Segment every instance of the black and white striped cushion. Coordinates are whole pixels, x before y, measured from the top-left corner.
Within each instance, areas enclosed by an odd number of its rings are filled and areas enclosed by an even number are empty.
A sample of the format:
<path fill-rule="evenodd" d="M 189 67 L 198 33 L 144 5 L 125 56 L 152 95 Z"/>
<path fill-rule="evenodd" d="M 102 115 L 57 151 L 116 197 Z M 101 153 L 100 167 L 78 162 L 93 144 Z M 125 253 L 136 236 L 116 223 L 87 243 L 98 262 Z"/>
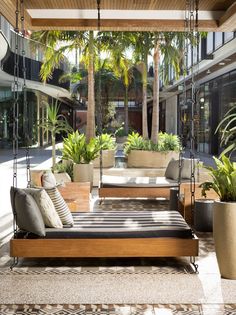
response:
<path fill-rule="evenodd" d="M 46 191 L 51 199 L 58 214 L 61 220 L 63 225 L 68 225 L 73 226 L 74 223 L 72 215 L 65 201 L 61 195 L 59 191 L 56 187 L 51 187 L 53 188 L 45 188 Z"/>

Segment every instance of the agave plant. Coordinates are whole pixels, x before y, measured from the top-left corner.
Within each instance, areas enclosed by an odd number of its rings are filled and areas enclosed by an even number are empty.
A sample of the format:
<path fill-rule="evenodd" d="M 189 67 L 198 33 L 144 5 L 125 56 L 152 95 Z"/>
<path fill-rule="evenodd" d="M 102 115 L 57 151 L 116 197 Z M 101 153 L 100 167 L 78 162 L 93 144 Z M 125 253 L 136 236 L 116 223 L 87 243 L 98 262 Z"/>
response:
<path fill-rule="evenodd" d="M 206 197 L 206 191 L 212 189 L 219 195 L 220 201 L 229 202 L 236 202 L 236 162 L 231 162 L 229 158 L 224 155 L 220 159 L 214 158 L 216 164 L 216 168 L 210 167 L 205 168 L 209 170 L 213 180 L 204 182 L 200 186 L 202 189 L 202 195 Z"/>
<path fill-rule="evenodd" d="M 221 145 L 223 146 L 228 145 L 223 151 L 220 156 L 230 153 L 229 154 L 236 150 L 236 106 L 234 106 L 226 113 L 223 119 L 219 124 L 215 132 L 216 133 L 220 130 L 222 131 L 221 138 Z M 222 130 L 220 129 L 223 128 Z"/>

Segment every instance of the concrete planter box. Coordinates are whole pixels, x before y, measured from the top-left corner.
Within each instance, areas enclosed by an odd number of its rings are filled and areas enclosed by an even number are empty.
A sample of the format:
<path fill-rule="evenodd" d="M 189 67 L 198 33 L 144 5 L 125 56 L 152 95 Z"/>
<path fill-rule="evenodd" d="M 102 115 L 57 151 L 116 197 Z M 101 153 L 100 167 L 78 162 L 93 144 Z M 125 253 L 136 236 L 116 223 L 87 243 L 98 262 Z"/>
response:
<path fill-rule="evenodd" d="M 224 278 L 236 280 L 236 239 L 235 235 L 236 227 L 236 202 L 225 202 L 215 201 L 213 208 L 213 233 L 215 245 L 216 254 L 221 276 Z"/>
<path fill-rule="evenodd" d="M 103 150 L 102 153 L 102 164 L 103 168 L 109 168 L 114 167 L 115 163 L 115 151 L 114 149 L 112 150 Z M 100 166 L 100 156 L 93 161 L 94 168 L 99 168 Z"/>
<path fill-rule="evenodd" d="M 162 152 L 149 151 L 135 150 L 131 150 L 131 151 L 128 155 L 128 161 L 127 163 L 128 167 L 147 168 L 166 168 L 168 164 L 171 159 L 178 159 L 180 154 L 174 151 Z"/>

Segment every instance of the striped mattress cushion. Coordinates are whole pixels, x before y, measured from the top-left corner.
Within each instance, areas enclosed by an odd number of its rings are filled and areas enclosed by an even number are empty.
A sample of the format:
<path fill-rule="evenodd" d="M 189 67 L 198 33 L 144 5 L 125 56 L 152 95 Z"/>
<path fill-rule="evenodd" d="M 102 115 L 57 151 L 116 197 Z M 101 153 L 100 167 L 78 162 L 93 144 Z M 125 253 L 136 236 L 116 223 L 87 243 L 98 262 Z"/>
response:
<path fill-rule="evenodd" d="M 61 229 L 50 228 L 46 228 L 46 238 L 148 238 L 163 237 L 186 238 L 192 238 L 193 234 L 191 229 L 180 214 L 175 211 L 147 211 L 123 211 L 97 212 L 73 213 L 74 225 L 73 227 L 65 227 Z"/>
<path fill-rule="evenodd" d="M 143 176 L 137 177 L 119 176 L 103 175 L 101 185 L 102 183 L 102 187 L 108 187 L 106 188 L 113 187 L 127 187 L 142 188 L 146 187 L 150 188 L 163 187 L 178 187 L 178 181 L 170 179 L 168 179 L 164 177 L 147 177 Z"/>

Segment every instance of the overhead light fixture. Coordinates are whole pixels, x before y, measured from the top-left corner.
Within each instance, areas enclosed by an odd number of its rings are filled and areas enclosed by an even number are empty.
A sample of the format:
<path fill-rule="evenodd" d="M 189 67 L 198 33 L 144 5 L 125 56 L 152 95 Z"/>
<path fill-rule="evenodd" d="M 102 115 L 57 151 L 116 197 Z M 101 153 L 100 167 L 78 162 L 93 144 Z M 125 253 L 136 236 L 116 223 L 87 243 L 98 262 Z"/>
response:
<path fill-rule="evenodd" d="M 211 72 L 209 68 L 206 72 L 206 74 L 210 74 Z"/>
<path fill-rule="evenodd" d="M 225 62 L 220 62 L 219 64 L 220 66 L 224 66 L 225 64 Z"/>

